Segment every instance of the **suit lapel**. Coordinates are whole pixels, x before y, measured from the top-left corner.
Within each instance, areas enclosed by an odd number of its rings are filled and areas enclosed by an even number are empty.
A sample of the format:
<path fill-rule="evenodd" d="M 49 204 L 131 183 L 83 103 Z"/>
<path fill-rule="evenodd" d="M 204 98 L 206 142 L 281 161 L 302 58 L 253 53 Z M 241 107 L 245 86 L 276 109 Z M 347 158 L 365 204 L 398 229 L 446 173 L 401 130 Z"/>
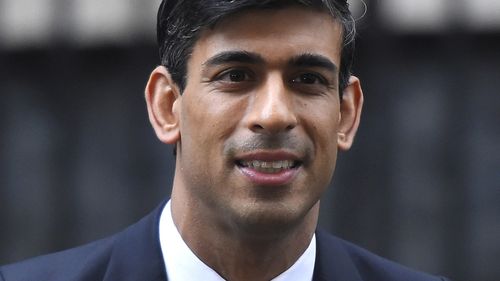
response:
<path fill-rule="evenodd" d="M 316 231 L 317 242 L 316 259 L 313 280 L 316 281 L 362 281 L 357 269 L 340 240 L 322 231 Z"/>
<path fill-rule="evenodd" d="M 159 220 L 161 212 L 166 202 L 164 202 L 154 211 L 135 224 L 129 227 L 122 232 L 118 234 L 114 243 L 110 259 L 107 268 L 103 281 L 135 281 L 139 280 L 156 281 L 168 281 L 159 241 Z M 313 281 L 362 281 L 357 269 L 340 240 L 322 231 L 318 230 L 316 233 L 317 243 L 316 257 Z"/>
<path fill-rule="evenodd" d="M 135 281 L 139 280 L 156 281 L 167 281 L 164 263 L 159 241 L 159 236 L 158 223 L 161 212 L 166 201 L 157 208 L 157 209 L 137 223 L 131 226 L 118 234 L 114 243 L 110 259 L 104 279 L 104 281 Z"/>

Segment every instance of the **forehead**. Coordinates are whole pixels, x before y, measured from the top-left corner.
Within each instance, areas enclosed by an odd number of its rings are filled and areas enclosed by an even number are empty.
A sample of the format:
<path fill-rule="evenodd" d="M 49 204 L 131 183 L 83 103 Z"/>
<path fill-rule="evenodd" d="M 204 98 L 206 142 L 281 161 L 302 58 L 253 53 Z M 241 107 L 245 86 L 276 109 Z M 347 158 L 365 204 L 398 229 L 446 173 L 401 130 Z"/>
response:
<path fill-rule="evenodd" d="M 331 15 L 326 12 L 298 6 L 292 6 L 286 8 L 274 9 L 252 10 L 237 13 L 224 18 L 214 26 L 203 31 L 193 50 L 192 60 L 201 60 L 215 55 L 220 52 L 236 50 L 242 50 L 258 54 L 269 62 L 286 61 L 289 57 L 304 53 L 321 55 L 328 58 L 340 66 L 340 56 L 342 44 L 342 26 Z"/>

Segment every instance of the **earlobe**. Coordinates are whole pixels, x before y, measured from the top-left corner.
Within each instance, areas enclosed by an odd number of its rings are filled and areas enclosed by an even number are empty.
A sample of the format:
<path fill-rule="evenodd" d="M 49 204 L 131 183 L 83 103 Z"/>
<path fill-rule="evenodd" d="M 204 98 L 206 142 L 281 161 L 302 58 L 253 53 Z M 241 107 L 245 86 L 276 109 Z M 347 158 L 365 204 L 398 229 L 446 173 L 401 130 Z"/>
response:
<path fill-rule="evenodd" d="M 352 146 L 356 133 L 359 126 L 364 99 L 359 79 L 352 75 L 349 80 L 349 84 L 343 92 L 342 102 L 340 106 L 340 118 L 337 136 L 337 145 L 340 150 L 348 150 Z"/>
<path fill-rule="evenodd" d="M 172 80 L 168 70 L 162 66 L 158 66 L 151 74 L 145 90 L 145 97 L 147 105 L 149 119 L 157 136 L 163 143 L 174 144 L 180 140 L 180 130 L 179 126 L 180 106 L 181 95 L 177 86 Z"/>

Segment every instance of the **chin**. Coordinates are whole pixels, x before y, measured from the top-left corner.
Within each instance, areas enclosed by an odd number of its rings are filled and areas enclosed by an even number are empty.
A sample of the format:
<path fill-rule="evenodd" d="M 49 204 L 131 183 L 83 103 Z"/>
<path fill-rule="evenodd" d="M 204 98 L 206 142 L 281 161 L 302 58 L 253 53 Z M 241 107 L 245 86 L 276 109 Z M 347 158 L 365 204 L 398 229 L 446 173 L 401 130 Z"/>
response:
<path fill-rule="evenodd" d="M 278 237 L 285 235 L 297 227 L 301 227 L 308 216 L 306 216 L 308 212 L 307 208 L 297 208 L 297 204 L 293 207 L 278 203 L 255 203 L 244 205 L 238 205 L 236 210 L 233 210 L 230 220 L 232 221 L 232 225 L 236 228 L 235 230 L 249 236 L 256 238 L 270 238 L 275 236 Z"/>

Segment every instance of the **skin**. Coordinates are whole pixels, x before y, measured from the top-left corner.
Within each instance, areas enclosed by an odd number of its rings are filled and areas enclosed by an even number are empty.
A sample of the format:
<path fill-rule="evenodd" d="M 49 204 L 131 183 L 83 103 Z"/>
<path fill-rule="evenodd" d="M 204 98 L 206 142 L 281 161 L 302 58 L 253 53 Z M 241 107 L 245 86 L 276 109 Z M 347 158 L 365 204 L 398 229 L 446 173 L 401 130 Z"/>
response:
<path fill-rule="evenodd" d="M 171 78 L 167 70 L 160 66 L 153 71 L 146 89 L 146 98 L 150 120 L 159 139 L 164 143 L 177 144 L 176 167 L 171 200 L 174 222 L 184 240 L 198 257 L 227 280 L 270 280 L 291 266 L 305 250 L 309 244 L 317 224 L 320 198 L 331 180 L 335 167 L 338 150 L 348 150 L 352 144 L 360 119 L 363 97 L 358 79 L 352 76 L 340 102 L 338 87 L 338 67 L 340 63 L 341 26 L 326 13 L 294 6 L 277 10 L 246 11 L 226 18 L 212 28 L 203 31 L 188 62 L 187 84 L 183 94 Z M 293 160 L 296 165 L 293 169 L 278 172 L 278 180 L 268 173 L 257 172 L 257 177 L 251 177 L 255 169 L 242 167 L 242 160 Z"/>

